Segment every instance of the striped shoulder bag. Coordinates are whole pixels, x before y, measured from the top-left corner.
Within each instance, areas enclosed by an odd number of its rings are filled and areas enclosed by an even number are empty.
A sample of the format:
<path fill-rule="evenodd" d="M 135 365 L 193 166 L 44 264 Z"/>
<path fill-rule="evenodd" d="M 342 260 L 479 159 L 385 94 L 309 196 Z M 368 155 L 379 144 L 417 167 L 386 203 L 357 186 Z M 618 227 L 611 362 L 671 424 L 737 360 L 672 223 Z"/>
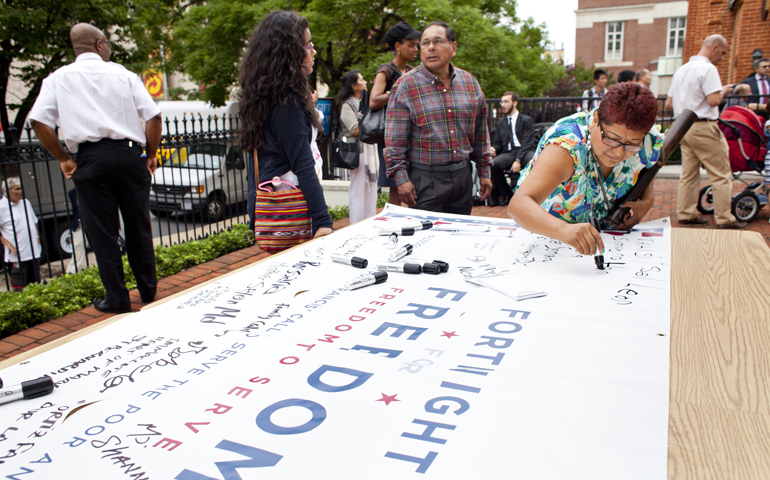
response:
<path fill-rule="evenodd" d="M 269 181 L 259 183 L 259 173 L 257 152 L 254 148 L 254 168 L 257 187 L 257 195 L 255 207 L 255 237 L 258 245 L 264 252 L 273 253 L 282 251 L 312 239 L 312 231 L 311 218 L 306 200 L 300 189 L 286 182 L 281 182 L 292 187 L 288 190 L 273 191 L 267 186 L 273 183 Z"/>

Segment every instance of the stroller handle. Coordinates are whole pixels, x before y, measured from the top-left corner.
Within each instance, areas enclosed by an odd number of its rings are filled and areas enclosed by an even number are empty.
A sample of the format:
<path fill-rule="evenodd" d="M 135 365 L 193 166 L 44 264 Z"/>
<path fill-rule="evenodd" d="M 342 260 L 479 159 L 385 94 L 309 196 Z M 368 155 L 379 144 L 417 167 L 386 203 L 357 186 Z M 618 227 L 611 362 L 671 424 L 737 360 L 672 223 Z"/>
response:
<path fill-rule="evenodd" d="M 618 227 L 623 227 L 623 223 L 630 210 L 630 207 L 620 207 L 625 201 L 634 201 L 638 200 L 654 178 L 662 166 L 664 166 L 670 156 L 697 119 L 697 115 L 689 109 L 684 109 L 666 133 L 661 151 L 660 157 L 654 166 L 643 170 L 638 176 L 637 181 L 627 194 L 617 200 L 614 205 L 605 218 L 607 222 Z"/>

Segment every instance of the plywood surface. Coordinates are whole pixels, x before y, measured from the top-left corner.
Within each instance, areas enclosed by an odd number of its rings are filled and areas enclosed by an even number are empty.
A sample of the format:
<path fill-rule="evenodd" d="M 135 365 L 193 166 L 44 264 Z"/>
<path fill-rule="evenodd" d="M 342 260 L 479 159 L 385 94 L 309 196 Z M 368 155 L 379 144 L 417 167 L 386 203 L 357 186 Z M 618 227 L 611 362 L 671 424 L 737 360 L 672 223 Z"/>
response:
<path fill-rule="evenodd" d="M 715 230 L 675 229 L 672 238 L 671 353 L 669 445 L 668 477 L 673 479 L 770 479 L 770 335 L 770 250 L 760 234 L 751 232 L 723 232 Z"/>

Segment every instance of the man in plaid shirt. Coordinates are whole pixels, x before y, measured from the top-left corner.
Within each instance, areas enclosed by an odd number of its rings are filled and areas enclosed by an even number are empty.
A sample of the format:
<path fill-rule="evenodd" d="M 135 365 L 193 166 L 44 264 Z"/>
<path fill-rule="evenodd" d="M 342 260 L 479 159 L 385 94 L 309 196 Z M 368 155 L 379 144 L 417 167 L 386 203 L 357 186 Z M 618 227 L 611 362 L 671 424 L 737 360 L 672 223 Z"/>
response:
<path fill-rule="evenodd" d="M 471 74 L 452 65 L 450 60 L 456 55 L 457 45 L 454 31 L 444 22 L 432 22 L 424 29 L 421 38 L 421 65 L 399 79 L 390 95 L 386 117 L 385 141 L 386 147 L 384 154 L 389 177 L 396 181 L 401 199 L 410 207 L 438 212 L 470 214 L 472 206 L 472 169 L 470 161 L 477 162 L 480 179 L 482 201 L 488 197 L 493 186 L 490 178 L 492 166 L 485 97 L 477 80 Z"/>

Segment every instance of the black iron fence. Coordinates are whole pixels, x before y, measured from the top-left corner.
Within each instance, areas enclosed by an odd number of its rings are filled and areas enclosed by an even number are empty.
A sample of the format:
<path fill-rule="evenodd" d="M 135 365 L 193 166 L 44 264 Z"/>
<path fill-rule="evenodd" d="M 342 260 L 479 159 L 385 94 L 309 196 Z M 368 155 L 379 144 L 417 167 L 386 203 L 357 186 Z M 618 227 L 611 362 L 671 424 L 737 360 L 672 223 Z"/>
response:
<path fill-rule="evenodd" d="M 170 245 L 204 237 L 227 228 L 235 223 L 247 222 L 246 207 L 248 182 L 246 160 L 236 143 L 237 117 L 225 118 L 189 117 L 166 119 L 158 155 L 158 166 L 152 181 L 150 195 L 150 210 L 153 215 L 152 226 L 155 244 Z M 94 256 L 88 254 L 88 243 L 76 212 L 73 182 L 64 177 L 58 162 L 34 139 L 34 132 L 27 125 L 20 142 L 10 145 L 0 144 L 0 182 L 6 191 L 11 191 L 17 177 L 20 181 L 22 203 L 12 196 L 14 208 L 4 207 L 0 199 L 0 217 L 7 225 L 3 251 L 4 276 L 0 290 L 10 290 L 13 265 L 6 264 L 5 251 L 32 249 L 34 255 L 38 242 L 42 248 L 39 257 L 43 278 L 50 278 L 67 271 L 75 272 L 94 264 Z M 122 230 L 118 243 L 122 245 L 124 236 Z"/>

